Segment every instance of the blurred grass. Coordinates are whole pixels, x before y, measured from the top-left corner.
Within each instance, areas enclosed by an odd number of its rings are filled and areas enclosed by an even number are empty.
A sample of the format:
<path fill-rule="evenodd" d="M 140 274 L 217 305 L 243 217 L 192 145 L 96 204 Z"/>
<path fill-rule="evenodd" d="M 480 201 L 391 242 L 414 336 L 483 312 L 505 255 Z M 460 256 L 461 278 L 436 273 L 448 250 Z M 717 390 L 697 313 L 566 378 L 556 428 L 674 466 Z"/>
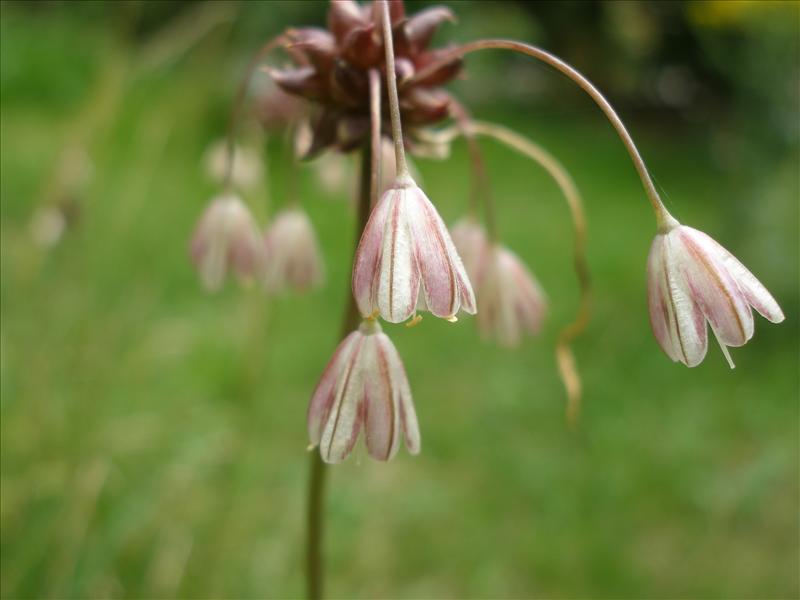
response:
<path fill-rule="evenodd" d="M 266 300 L 257 289 L 201 293 L 185 250 L 196 218 L 214 189 L 199 169 L 203 150 L 222 130 L 235 69 L 222 26 L 172 64 L 138 73 L 127 45 L 93 21 L 26 11 L 4 4 L 0 41 L 2 72 L 1 156 L 2 308 L 2 430 L 1 590 L 2 597 L 298 597 L 303 591 L 301 564 L 306 466 L 305 404 L 333 347 L 348 289 L 353 227 L 351 210 L 305 176 L 302 191 L 325 250 L 330 284 L 315 295 Z M 326 549 L 330 597 L 796 597 L 798 593 L 798 285 L 798 156 L 783 156 L 747 186 L 719 169 L 699 133 L 634 121 L 630 124 L 677 217 L 713 235 L 752 268 L 784 306 L 788 321 L 776 328 L 759 317 L 753 342 L 733 352 L 738 368 L 730 372 L 716 347 L 696 370 L 670 364 L 649 332 L 643 271 L 654 225 L 634 172 L 611 129 L 588 103 L 578 112 L 534 106 L 524 114 L 497 109 L 488 115 L 535 137 L 570 168 L 587 202 L 595 301 L 593 325 L 575 347 L 586 390 L 581 430 L 571 435 L 563 424 L 564 396 L 552 355 L 555 336 L 577 307 L 568 214 L 554 184 L 516 155 L 486 143 L 487 162 L 501 210 L 500 226 L 507 243 L 529 261 L 552 301 L 545 332 L 515 352 L 482 345 L 469 318 L 456 326 L 428 319 L 415 329 L 387 326 L 409 371 L 423 433 L 423 454 L 382 465 L 360 455 L 331 471 Z M 105 69 L 123 69 L 117 100 L 88 145 L 95 172 L 76 223 L 59 245 L 48 251 L 33 244 L 28 227 L 46 180 Z M 420 164 L 427 190 L 449 223 L 462 214 L 468 193 L 464 149 L 457 146 L 451 161 Z M 270 193 L 278 205 L 283 184 L 278 170 Z M 248 198 L 263 217 L 264 195 Z"/>

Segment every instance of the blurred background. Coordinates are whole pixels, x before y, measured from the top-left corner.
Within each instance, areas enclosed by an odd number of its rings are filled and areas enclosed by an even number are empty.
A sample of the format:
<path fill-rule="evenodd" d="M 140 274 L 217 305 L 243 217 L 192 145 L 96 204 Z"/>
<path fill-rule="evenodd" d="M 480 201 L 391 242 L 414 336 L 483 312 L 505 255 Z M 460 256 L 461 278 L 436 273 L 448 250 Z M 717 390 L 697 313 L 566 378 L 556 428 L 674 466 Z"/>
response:
<path fill-rule="evenodd" d="M 568 212 L 553 181 L 523 159 L 488 141 L 483 146 L 498 204 L 502 238 L 531 265 L 552 305 L 542 334 L 512 351 L 482 343 L 469 317 L 456 326 L 431 318 L 415 329 L 387 326 L 409 373 L 423 435 L 423 454 L 381 465 L 360 452 L 330 472 L 325 549 L 329 597 L 785 598 L 799 595 L 798 256 L 800 33 L 798 4 L 787 2 L 450 2 L 460 22 L 442 27 L 437 44 L 484 36 L 520 38 L 551 49 L 579 68 L 605 92 L 629 126 L 675 217 L 707 232 L 738 256 L 776 296 L 788 318 L 779 327 L 757 318 L 755 339 L 732 353 L 738 367 L 731 371 L 713 342 L 705 362 L 693 370 L 669 362 L 649 331 L 644 267 L 655 224 L 636 174 L 618 138 L 596 107 L 569 80 L 530 60 L 496 51 L 471 56 L 455 90 L 478 118 L 502 122 L 535 139 L 563 161 L 584 195 L 589 219 L 589 257 L 594 283 L 593 322 L 574 347 L 586 391 L 579 431 L 564 426 L 565 395 L 552 356 L 556 335 L 578 308 Z M 308 399 L 335 345 L 349 288 L 354 220 L 348 181 L 336 186 L 311 165 L 302 167 L 301 196 L 321 239 L 329 280 L 324 290 L 269 299 L 258 287 L 204 294 L 187 258 L 187 245 L 198 216 L 219 189 L 203 167 L 209 147 L 223 136 L 235 88 L 253 52 L 287 25 L 323 25 L 324 2 L 276 2 L 3 2 L 0 24 L 2 254 L 0 591 L 3 598 L 68 597 L 297 597 L 303 594 L 303 537 L 307 466 L 305 414 Z M 416 161 L 429 195 L 450 223 L 465 212 L 469 184 L 467 155 L 460 141 L 447 161 Z M 262 224 L 286 199 L 284 143 L 249 121 L 241 135 L 263 150 L 267 176 L 245 197 Z M 410 12 L 428 2 L 407 2 Z"/>

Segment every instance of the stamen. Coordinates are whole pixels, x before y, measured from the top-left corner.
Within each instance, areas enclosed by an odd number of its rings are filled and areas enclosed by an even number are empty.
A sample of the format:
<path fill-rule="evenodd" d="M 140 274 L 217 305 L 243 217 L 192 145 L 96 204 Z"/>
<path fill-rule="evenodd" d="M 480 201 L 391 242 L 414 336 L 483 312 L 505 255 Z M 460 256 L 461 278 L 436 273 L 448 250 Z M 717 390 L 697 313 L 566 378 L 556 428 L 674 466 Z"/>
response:
<path fill-rule="evenodd" d="M 716 331 L 715 332 L 712 327 L 715 337 L 731 369 L 735 369 L 735 365 L 727 347 L 720 339 Z"/>
<path fill-rule="evenodd" d="M 405 327 L 410 328 L 417 326 L 423 319 L 422 315 L 416 314 L 411 318 L 412 319 L 405 323 Z"/>

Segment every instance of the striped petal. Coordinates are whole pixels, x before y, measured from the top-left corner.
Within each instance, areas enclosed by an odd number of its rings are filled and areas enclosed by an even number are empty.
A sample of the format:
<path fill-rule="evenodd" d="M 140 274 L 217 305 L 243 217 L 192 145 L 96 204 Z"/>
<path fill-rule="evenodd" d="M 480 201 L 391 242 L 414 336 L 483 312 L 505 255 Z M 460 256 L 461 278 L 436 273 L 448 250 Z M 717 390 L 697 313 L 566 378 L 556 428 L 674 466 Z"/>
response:
<path fill-rule="evenodd" d="M 683 275 L 687 288 L 711 325 L 720 341 L 727 346 L 742 346 L 753 336 L 754 324 L 751 309 L 735 280 L 715 254 L 715 248 L 705 238 L 696 235 L 697 231 L 681 225 L 667 234 L 667 242 L 674 253 L 674 261 Z"/>
<path fill-rule="evenodd" d="M 663 286 L 664 303 L 668 304 L 670 313 L 669 327 L 675 348 L 679 351 L 679 359 L 690 368 L 700 364 L 707 353 L 707 330 L 704 314 L 688 288 L 679 264 L 675 257 L 668 236 L 664 236 L 661 271 L 664 278 Z"/>
<path fill-rule="evenodd" d="M 436 316 L 444 318 L 454 317 L 460 309 L 473 315 L 476 311 L 475 297 L 468 277 L 444 223 L 438 213 L 422 190 L 413 184 L 408 190 L 408 210 L 414 244 L 414 249 L 422 280 L 425 302 L 429 310 Z"/>
<path fill-rule="evenodd" d="M 378 309 L 377 302 L 377 287 L 379 280 L 379 274 L 382 242 L 386 221 L 386 217 L 395 199 L 394 190 L 388 190 L 381 198 L 372 212 L 363 232 L 356 251 L 353 270 L 352 283 L 352 290 L 362 317 L 370 317 Z"/>
<path fill-rule="evenodd" d="M 336 396 L 337 382 L 343 366 L 351 360 L 356 338 L 362 335 L 359 331 L 354 331 L 347 336 L 337 347 L 322 376 L 312 396 L 307 415 L 309 439 L 312 445 L 319 445 L 323 427 L 327 421 Z"/>
<path fill-rule="evenodd" d="M 413 223 L 414 215 L 409 213 L 409 207 L 412 203 L 409 195 L 411 188 L 400 187 L 389 190 L 385 195 L 391 195 L 392 199 L 384 226 L 380 262 L 380 274 L 377 299 L 381 316 L 389 322 L 398 323 L 407 320 L 414 312 L 419 292 L 420 274 L 413 251 L 414 247 L 409 220 Z"/>
<path fill-rule="evenodd" d="M 691 231 L 691 235 L 703 243 L 715 256 L 736 282 L 748 303 L 763 316 L 773 323 L 781 323 L 785 318 L 784 313 L 774 298 L 758 279 L 732 254 L 712 238 L 703 232 L 686 227 L 686 229 Z"/>
<path fill-rule="evenodd" d="M 366 374 L 365 379 L 366 392 L 365 415 L 365 435 L 368 452 L 375 459 L 385 461 L 391 459 L 399 449 L 400 431 L 399 399 L 400 395 L 399 383 L 390 367 L 387 347 L 392 345 L 384 333 L 368 336 L 363 352 L 363 363 Z"/>
<path fill-rule="evenodd" d="M 388 369 L 398 401 L 400 427 L 404 436 L 406 447 L 412 455 L 418 454 L 421 447 L 421 441 L 417 418 L 412 398 L 410 387 L 402 361 L 395 347 L 386 335 L 376 336 L 378 345 L 384 352 L 387 362 Z"/>
<path fill-rule="evenodd" d="M 362 349 L 365 339 L 364 335 L 358 335 L 352 345 L 352 350 L 343 364 L 338 377 L 335 393 L 330 411 L 322 432 L 320 442 L 320 450 L 322 458 L 325 462 L 333 464 L 339 463 L 347 457 L 354 446 L 361 428 L 363 415 L 364 385 L 364 372 L 359 363 Z"/>

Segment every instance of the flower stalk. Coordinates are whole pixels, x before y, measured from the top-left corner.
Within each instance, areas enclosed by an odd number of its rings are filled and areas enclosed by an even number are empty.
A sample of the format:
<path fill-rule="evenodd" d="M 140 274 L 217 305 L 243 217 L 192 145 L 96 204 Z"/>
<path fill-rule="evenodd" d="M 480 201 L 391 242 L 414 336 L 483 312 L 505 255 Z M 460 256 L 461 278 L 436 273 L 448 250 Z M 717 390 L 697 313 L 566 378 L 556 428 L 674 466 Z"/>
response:
<path fill-rule="evenodd" d="M 409 172 L 406 160 L 402 130 L 397 84 L 391 19 L 388 0 L 381 0 L 381 19 L 385 53 L 387 86 L 393 142 L 395 147 L 396 169 L 398 178 L 409 177 Z"/>

